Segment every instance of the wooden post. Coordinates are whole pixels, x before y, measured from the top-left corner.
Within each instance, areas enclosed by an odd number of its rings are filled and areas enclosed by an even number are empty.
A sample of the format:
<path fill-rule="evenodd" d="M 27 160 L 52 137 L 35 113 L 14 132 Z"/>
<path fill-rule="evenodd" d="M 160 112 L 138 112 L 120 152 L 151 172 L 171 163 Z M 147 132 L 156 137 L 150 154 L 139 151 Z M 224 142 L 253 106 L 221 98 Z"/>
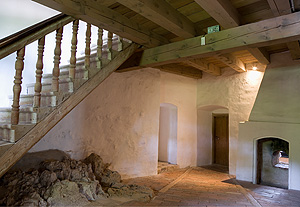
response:
<path fill-rule="evenodd" d="M 17 55 L 15 65 L 15 74 L 14 78 L 13 95 L 13 101 L 11 115 L 11 124 L 16 125 L 19 123 L 19 100 L 21 91 L 22 77 L 22 73 L 24 66 L 25 47 L 23 47 L 23 48 L 17 51 Z"/>
<path fill-rule="evenodd" d="M 85 53 L 85 69 L 88 70 L 89 70 L 90 66 L 90 54 L 91 48 L 90 50 L 91 38 L 91 24 L 87 23 L 86 34 L 86 40 L 85 44 L 86 42 Z"/>
<path fill-rule="evenodd" d="M 73 81 L 75 79 L 75 75 L 76 59 L 77 42 L 77 36 L 78 30 L 79 20 L 74 20 L 73 23 L 73 30 L 71 44 L 71 54 L 70 61 L 69 78 Z"/>
<path fill-rule="evenodd" d="M 97 60 L 96 58 L 97 65 L 97 69 L 101 69 L 102 65 L 102 56 L 103 40 L 103 29 L 99 28 L 98 29 L 98 33 L 97 48 Z"/>
<path fill-rule="evenodd" d="M 40 107 L 41 93 L 42 86 L 41 82 L 43 71 L 42 72 L 43 66 L 43 57 L 45 40 L 45 36 L 38 40 L 38 56 L 36 66 L 36 76 L 35 91 L 33 103 L 33 107 Z"/>
<path fill-rule="evenodd" d="M 112 60 L 112 43 L 113 33 L 108 31 L 107 46 L 107 58 L 108 60 Z"/>
<path fill-rule="evenodd" d="M 123 38 L 119 36 L 118 37 L 118 51 L 122 51 L 124 48 L 123 42 Z"/>
<path fill-rule="evenodd" d="M 63 27 L 62 27 L 56 30 L 56 46 L 54 52 L 54 66 L 52 76 L 53 74 L 52 81 L 52 91 L 54 92 L 58 92 L 59 90 L 59 81 L 60 69 L 59 69 L 61 50 L 61 44 L 63 29 Z"/>

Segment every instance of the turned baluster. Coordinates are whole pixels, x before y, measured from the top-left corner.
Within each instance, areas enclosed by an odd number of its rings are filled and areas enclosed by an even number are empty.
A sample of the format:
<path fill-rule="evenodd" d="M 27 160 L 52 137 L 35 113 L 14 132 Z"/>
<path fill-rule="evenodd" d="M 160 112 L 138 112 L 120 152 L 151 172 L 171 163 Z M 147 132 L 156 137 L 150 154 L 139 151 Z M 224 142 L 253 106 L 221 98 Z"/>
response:
<path fill-rule="evenodd" d="M 36 66 L 36 81 L 34 89 L 35 89 L 33 104 L 33 107 L 40 107 L 41 97 L 41 92 L 42 86 L 41 82 L 43 71 L 43 57 L 45 40 L 45 36 L 38 40 L 38 56 Z"/>
<path fill-rule="evenodd" d="M 17 55 L 15 65 L 15 74 L 14 78 L 13 95 L 13 101 L 11 115 L 11 124 L 15 125 L 19 123 L 19 100 L 21 91 L 22 77 L 22 73 L 24 66 L 25 47 L 17 51 Z"/>
<path fill-rule="evenodd" d="M 91 48 L 90 50 L 91 38 L 91 24 L 87 23 L 86 35 L 86 39 L 85 44 L 86 42 L 85 53 L 85 69 L 88 70 L 89 70 L 90 66 L 90 54 Z"/>
<path fill-rule="evenodd" d="M 58 92 L 59 90 L 59 81 L 60 69 L 59 69 L 61 50 L 61 43 L 62 37 L 63 27 L 62 27 L 56 30 L 56 44 L 54 52 L 54 66 L 52 76 L 53 74 L 52 81 L 52 91 L 54 92 Z"/>
<path fill-rule="evenodd" d="M 108 32 L 107 47 L 107 59 L 110 60 L 112 59 L 112 41 L 113 33 L 112 32 Z"/>
<path fill-rule="evenodd" d="M 118 51 L 122 51 L 124 46 L 123 43 L 123 38 L 119 36 L 118 37 Z"/>
<path fill-rule="evenodd" d="M 97 59 L 96 57 L 97 67 L 99 69 L 101 69 L 102 65 L 102 56 L 103 40 L 103 29 L 99 28 L 98 29 L 98 33 L 97 48 Z"/>
<path fill-rule="evenodd" d="M 71 53 L 70 64 L 69 75 L 69 79 L 70 77 L 72 81 L 73 80 L 75 79 L 75 75 L 76 59 L 77 42 L 77 36 L 78 30 L 79 20 L 74 20 L 72 30 L 73 30 L 71 44 Z"/>

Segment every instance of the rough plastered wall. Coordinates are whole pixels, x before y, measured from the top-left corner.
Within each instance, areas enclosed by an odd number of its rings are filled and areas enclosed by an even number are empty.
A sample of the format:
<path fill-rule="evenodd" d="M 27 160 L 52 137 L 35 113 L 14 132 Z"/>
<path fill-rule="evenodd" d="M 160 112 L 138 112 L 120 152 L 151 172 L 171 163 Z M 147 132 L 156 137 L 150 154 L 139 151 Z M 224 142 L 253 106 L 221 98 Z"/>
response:
<path fill-rule="evenodd" d="M 279 138 L 289 142 L 289 189 L 300 190 L 300 179 L 299 175 L 300 169 L 300 141 L 299 137 L 300 131 L 300 120 L 299 115 L 300 107 L 299 103 L 300 101 L 299 90 L 300 84 L 299 80 L 300 74 L 300 66 L 299 61 L 293 61 L 291 58 L 289 52 L 271 55 L 271 64 L 267 67 L 265 75 L 250 117 L 248 122 L 240 124 L 239 145 L 237 168 L 237 179 L 256 182 L 256 152 L 257 140 L 270 137 Z"/>
<path fill-rule="evenodd" d="M 164 72 L 161 72 L 160 103 L 169 103 L 177 106 L 178 111 L 177 148 L 177 164 L 181 167 L 192 166 L 196 166 L 197 144 L 197 109 L 196 105 L 197 91 L 197 81 L 194 79 L 172 74 Z"/>
<path fill-rule="evenodd" d="M 72 158 L 81 159 L 93 152 L 99 154 L 105 162 L 111 163 L 112 170 L 118 170 L 124 178 L 157 174 L 158 146 L 159 114 L 160 104 L 160 74 L 158 70 L 152 69 L 141 70 L 123 73 L 114 73 L 99 86 L 82 102 L 74 109 L 49 132 L 30 152 L 51 149 L 57 149 L 65 151 L 70 154 Z"/>
<path fill-rule="evenodd" d="M 229 174 L 236 174 L 237 148 L 239 122 L 248 120 L 252 108 L 263 76 L 263 72 L 255 71 L 250 71 L 242 73 L 238 73 L 232 69 L 227 68 L 222 70 L 222 76 L 214 76 L 204 73 L 203 78 L 198 80 L 197 91 L 197 109 L 204 109 L 208 112 L 211 107 L 211 111 L 220 108 L 227 108 L 229 112 Z M 210 132 L 202 133 L 201 132 L 197 138 L 198 148 L 202 143 L 207 144 L 211 142 L 207 140 L 212 138 L 211 136 L 207 136 Z M 209 122 L 205 122 L 207 115 L 208 114 L 198 113 L 198 124 L 206 124 L 206 129 L 209 129 L 208 125 L 212 124 L 211 119 L 207 119 Z M 201 156 L 196 159 L 201 159 Z M 198 126 L 198 128 L 202 126 Z"/>

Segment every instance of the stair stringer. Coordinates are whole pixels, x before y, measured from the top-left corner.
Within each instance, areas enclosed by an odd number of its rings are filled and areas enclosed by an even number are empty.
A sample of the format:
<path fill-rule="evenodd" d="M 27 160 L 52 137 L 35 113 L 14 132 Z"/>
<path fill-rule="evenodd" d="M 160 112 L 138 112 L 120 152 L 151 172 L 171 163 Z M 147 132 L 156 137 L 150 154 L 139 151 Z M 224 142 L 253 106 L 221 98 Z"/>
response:
<path fill-rule="evenodd" d="M 133 43 L 118 54 L 108 65 L 103 68 L 90 79 L 88 80 L 80 87 L 67 99 L 54 109 L 51 113 L 38 123 L 26 134 L 8 149 L 0 158 L 0 178 L 23 156 L 59 122 L 62 119 L 74 108 L 83 100 L 100 84 L 108 77 L 124 62 L 133 54 L 138 47 L 138 44 Z"/>

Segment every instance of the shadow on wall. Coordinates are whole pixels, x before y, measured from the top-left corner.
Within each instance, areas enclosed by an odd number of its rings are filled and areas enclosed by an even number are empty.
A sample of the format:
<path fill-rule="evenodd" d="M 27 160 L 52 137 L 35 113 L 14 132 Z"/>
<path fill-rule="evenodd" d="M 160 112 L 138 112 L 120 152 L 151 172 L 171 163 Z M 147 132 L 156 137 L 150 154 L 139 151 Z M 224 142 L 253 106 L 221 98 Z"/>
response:
<path fill-rule="evenodd" d="M 216 105 L 206 105 L 208 106 L 204 106 L 198 107 L 197 112 L 197 166 L 210 165 L 214 162 L 213 157 L 213 114 L 229 114 L 229 111 L 227 107 Z"/>
<path fill-rule="evenodd" d="M 169 103 L 162 103 L 160 106 L 159 132 L 158 159 L 160 161 L 167 162 L 173 164 L 177 164 L 177 132 L 178 126 L 177 128 L 178 116 L 178 110 L 177 106 L 174 105 Z"/>

